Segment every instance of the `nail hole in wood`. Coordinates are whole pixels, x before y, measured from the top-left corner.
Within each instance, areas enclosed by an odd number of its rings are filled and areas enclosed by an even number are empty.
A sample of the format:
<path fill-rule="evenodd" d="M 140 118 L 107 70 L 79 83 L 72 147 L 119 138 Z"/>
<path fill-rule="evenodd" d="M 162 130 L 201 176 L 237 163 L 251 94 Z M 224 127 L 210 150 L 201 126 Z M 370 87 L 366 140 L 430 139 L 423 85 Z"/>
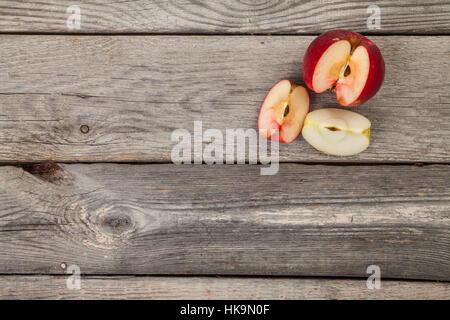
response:
<path fill-rule="evenodd" d="M 85 125 L 83 125 L 80 127 L 80 131 L 84 134 L 87 134 L 88 133 L 90 129 L 89 126 Z"/>

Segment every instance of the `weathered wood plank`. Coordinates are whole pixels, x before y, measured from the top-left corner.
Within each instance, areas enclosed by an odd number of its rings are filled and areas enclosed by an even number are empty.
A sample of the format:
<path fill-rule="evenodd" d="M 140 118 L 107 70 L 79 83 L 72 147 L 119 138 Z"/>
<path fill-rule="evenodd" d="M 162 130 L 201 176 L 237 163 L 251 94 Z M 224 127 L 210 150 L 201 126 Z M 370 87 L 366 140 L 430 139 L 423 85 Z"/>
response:
<path fill-rule="evenodd" d="M 83 274 L 196 274 L 285 275 L 352 277 L 365 277 L 368 265 L 379 265 L 384 278 L 450 280 L 450 170 L 448 165 L 414 166 L 339 166 L 283 164 L 276 176 L 260 176 L 259 166 L 240 165 L 220 166 L 179 166 L 167 164 L 141 165 L 93 164 L 64 164 L 61 169 L 55 165 L 26 167 L 26 171 L 16 167 L 0 167 L 0 274 L 62 273 L 61 263 L 79 265 Z"/>
<path fill-rule="evenodd" d="M 380 1 L 362 1 L 358 0 L 348 1 L 329 0 L 313 1 L 239 1 L 235 0 L 217 1 L 160 1 L 133 0 L 121 2 L 79 0 L 75 2 L 67 0 L 48 0 L 39 2 L 27 0 L 3 0 L 0 5 L 0 32 L 79 32 L 90 33 L 97 32 L 132 33 L 136 32 L 169 33 L 291 33 L 315 33 L 338 28 L 345 28 L 363 32 L 378 33 L 448 33 L 450 29 L 450 5 L 448 1 L 431 0 L 421 1 L 403 0 L 394 2 L 386 0 Z M 79 30 L 67 28 L 66 22 L 70 14 L 66 12 L 68 7 L 77 4 L 81 10 L 81 25 Z M 368 13 L 367 8 L 372 5 L 376 5 L 380 8 L 381 20 L 380 30 L 367 27 L 367 20 L 373 12 Z"/>
<path fill-rule="evenodd" d="M 313 36 L 243 37 L 210 36 L 206 37 L 146 36 L 101 37 L 53 36 L 8 36 L 2 35 L 0 52 L 0 162 L 55 160 L 96 162 L 111 161 L 168 162 L 175 143 L 171 141 L 171 133 L 180 127 L 193 133 L 193 120 L 203 120 L 203 129 L 220 129 L 224 135 L 226 128 L 256 128 L 259 106 L 270 87 L 282 77 L 301 83 L 302 56 Z M 386 59 L 387 73 L 384 86 L 375 97 L 355 110 L 372 120 L 372 145 L 363 154 L 348 158 L 330 157 L 316 151 L 300 138 L 294 144 L 280 146 L 280 161 L 417 162 L 450 162 L 450 115 L 448 90 L 450 86 L 449 37 L 396 37 L 371 37 L 381 48 Z M 338 105 L 332 95 L 326 93 L 321 95 L 311 94 L 311 109 Z M 89 125 L 90 131 L 84 135 L 80 130 L 81 125 Z"/>
<path fill-rule="evenodd" d="M 80 290 L 69 290 L 66 285 L 67 277 L 61 276 L 0 276 L 0 299 L 111 299 L 198 300 L 227 300 L 231 299 L 244 300 L 262 300 L 299 299 L 303 300 L 332 299 L 344 300 L 351 299 L 405 299 L 410 300 L 421 299 L 445 300 L 450 298 L 450 283 L 401 281 L 382 280 L 380 290 L 367 290 L 365 279 L 354 280 L 300 278 L 282 278 L 182 277 L 87 276 L 82 278 Z"/>

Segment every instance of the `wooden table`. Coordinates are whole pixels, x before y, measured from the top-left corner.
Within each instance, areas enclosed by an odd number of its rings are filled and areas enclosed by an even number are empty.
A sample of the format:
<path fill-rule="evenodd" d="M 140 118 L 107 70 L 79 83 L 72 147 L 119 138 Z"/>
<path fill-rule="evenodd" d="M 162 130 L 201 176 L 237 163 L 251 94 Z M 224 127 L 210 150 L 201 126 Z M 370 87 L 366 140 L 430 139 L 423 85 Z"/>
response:
<path fill-rule="evenodd" d="M 277 1 L 273 0 L 163 1 L 2 0 L 0 8 L 0 298 L 128 298 L 161 299 L 173 298 L 330 299 L 428 298 L 449 299 L 450 293 L 450 245 L 450 1 Z M 382 49 L 387 71 L 384 86 L 374 98 L 355 110 L 372 120 L 372 143 L 367 151 L 349 158 L 329 157 L 313 149 L 302 139 L 280 147 L 280 170 L 276 176 L 260 176 L 260 165 L 176 165 L 171 162 L 172 132 L 178 128 L 193 132 L 194 121 L 202 121 L 203 129 L 256 128 L 259 106 L 270 86 L 284 77 L 303 85 L 301 73 L 303 55 L 310 42 L 321 32 L 341 27 L 364 33 Z M 378 265 L 381 271 L 381 290 L 367 289 L 367 266 Z M 381 29 L 367 29 L 367 8 L 375 3 L 381 10 Z M 311 109 L 337 106 L 331 94 L 311 95 Z M 74 12 L 66 9 L 75 3 L 81 10 L 81 29 L 69 29 L 65 21 Z M 70 290 L 66 284 L 72 265 L 81 269 L 81 290 Z"/>

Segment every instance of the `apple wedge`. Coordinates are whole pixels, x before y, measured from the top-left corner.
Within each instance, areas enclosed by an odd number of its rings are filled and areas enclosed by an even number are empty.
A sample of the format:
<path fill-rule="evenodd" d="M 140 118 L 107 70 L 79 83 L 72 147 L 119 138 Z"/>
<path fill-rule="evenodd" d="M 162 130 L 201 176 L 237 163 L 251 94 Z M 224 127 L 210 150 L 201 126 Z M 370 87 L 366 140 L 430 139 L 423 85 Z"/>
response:
<path fill-rule="evenodd" d="M 370 131 L 371 123 L 366 117 L 354 112 L 346 110 L 331 108 L 314 110 L 308 114 L 305 119 L 302 134 L 305 140 L 316 149 L 327 154 L 337 156 L 349 156 L 357 154 L 363 151 L 369 146 L 370 140 Z"/>
<path fill-rule="evenodd" d="M 259 134 L 267 139 L 287 143 L 294 141 L 298 136 L 302 129 L 304 120 L 309 110 L 309 96 L 307 91 L 304 87 L 294 85 L 288 80 L 280 80 L 269 92 L 263 102 L 259 113 L 258 124 Z"/>
<path fill-rule="evenodd" d="M 368 100 L 376 94 L 380 88 L 384 79 L 385 73 L 385 66 L 383 58 L 379 49 L 374 43 L 365 37 L 355 32 L 344 30 L 333 30 L 325 33 L 316 38 L 310 45 L 305 54 L 303 64 L 303 74 L 304 80 L 307 86 L 316 93 L 320 93 L 328 90 L 336 93 L 338 103 L 344 106 L 357 106 Z"/>

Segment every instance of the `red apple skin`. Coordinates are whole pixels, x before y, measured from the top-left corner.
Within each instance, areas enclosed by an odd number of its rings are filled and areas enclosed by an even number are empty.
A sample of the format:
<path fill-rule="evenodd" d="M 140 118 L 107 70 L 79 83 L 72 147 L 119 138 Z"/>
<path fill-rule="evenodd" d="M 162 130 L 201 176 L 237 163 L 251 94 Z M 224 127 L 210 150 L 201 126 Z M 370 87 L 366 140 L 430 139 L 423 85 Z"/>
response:
<path fill-rule="evenodd" d="M 362 35 L 358 33 L 346 30 L 335 30 L 326 32 L 319 36 L 311 43 L 306 52 L 303 61 L 303 79 L 308 88 L 315 92 L 313 85 L 313 77 L 316 66 L 323 54 L 334 42 L 342 40 L 347 40 L 353 45 L 356 41 L 361 41 L 360 45 L 366 48 L 369 56 L 370 64 L 370 68 L 366 84 L 359 97 L 354 102 L 346 106 L 356 106 L 368 100 L 376 94 L 380 88 L 383 82 L 385 74 L 385 64 L 381 53 L 377 46 L 371 41 Z M 341 101 L 340 104 L 344 105 Z"/>

